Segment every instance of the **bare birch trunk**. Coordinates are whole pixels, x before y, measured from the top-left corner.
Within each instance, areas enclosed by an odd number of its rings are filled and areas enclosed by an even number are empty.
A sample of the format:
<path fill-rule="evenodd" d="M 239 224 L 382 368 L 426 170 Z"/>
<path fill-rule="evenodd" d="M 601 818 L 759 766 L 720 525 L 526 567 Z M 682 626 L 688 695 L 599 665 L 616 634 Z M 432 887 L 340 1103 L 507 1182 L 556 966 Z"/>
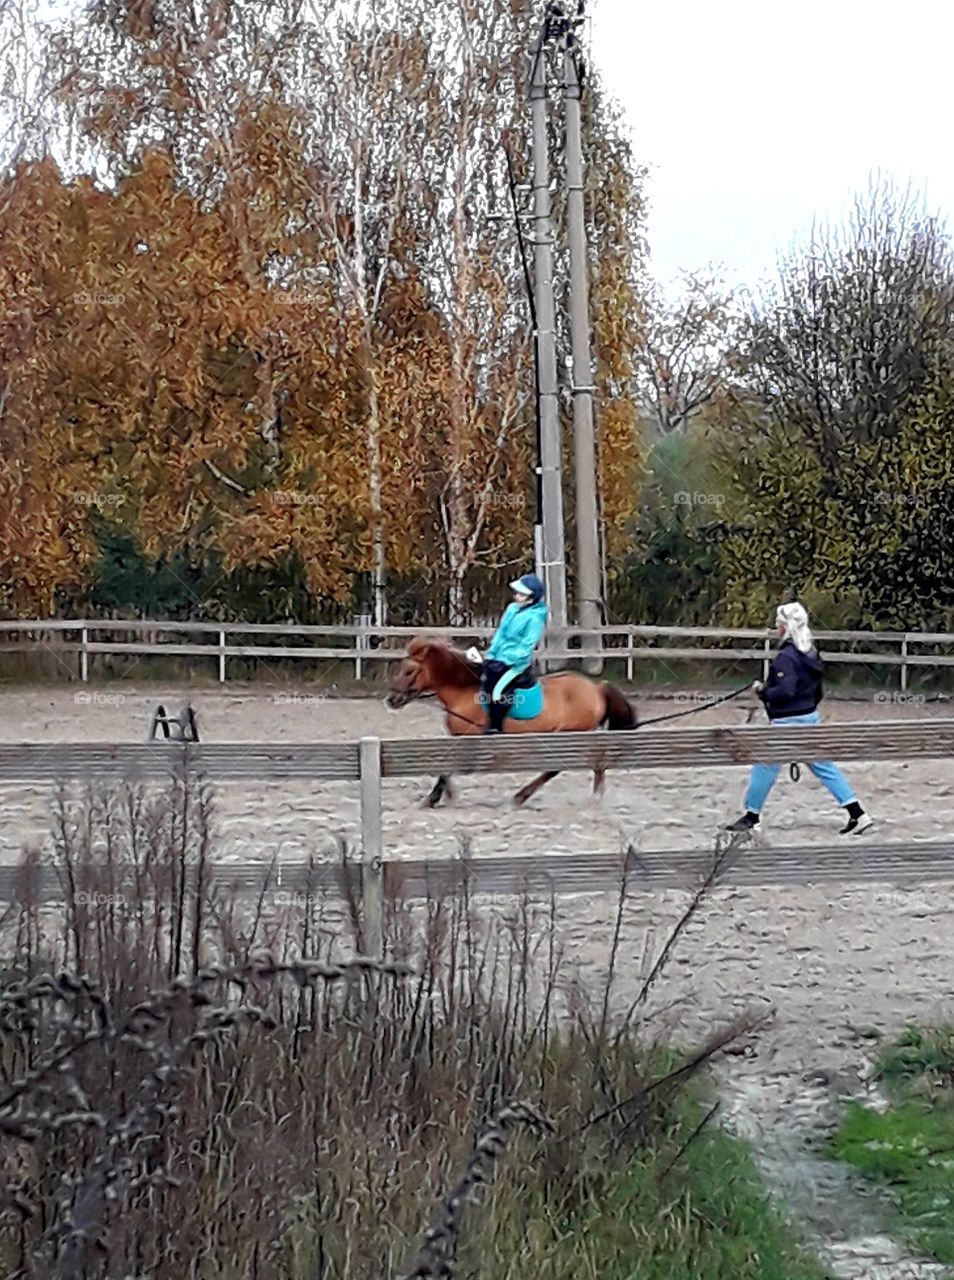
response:
<path fill-rule="evenodd" d="M 449 583 L 447 597 L 448 625 L 454 627 L 467 625 L 469 620 L 466 616 L 464 605 L 465 602 L 463 572 L 452 575 Z"/>
<path fill-rule="evenodd" d="M 461 109 L 455 139 L 453 233 L 453 293 L 451 369 L 449 407 L 451 439 L 446 505 L 445 532 L 448 578 L 448 619 L 450 626 L 463 623 L 463 583 L 469 565 L 468 540 L 471 525 L 465 477 L 474 391 L 470 375 L 472 362 L 465 352 L 467 332 L 467 307 L 472 287 L 472 279 L 464 218 L 467 193 L 467 161 L 471 122 L 470 100 L 473 88 L 472 49 L 465 19 L 463 33 L 464 67 L 462 77 Z"/>
<path fill-rule="evenodd" d="M 373 366 L 368 369 L 369 383 L 369 396 L 367 428 L 368 479 L 373 572 L 373 618 L 375 627 L 387 626 L 386 551 L 383 494 L 383 465 L 381 439 L 380 407 L 377 382 L 377 371 Z M 373 359 L 373 354 L 369 353 L 369 361 Z"/>
<path fill-rule="evenodd" d="M 369 523 L 372 541 L 372 610 L 374 626 L 387 625 L 386 583 L 386 543 L 384 519 L 382 439 L 378 375 L 372 330 L 372 319 L 368 299 L 367 263 L 364 239 L 364 210 L 361 197 L 362 167 L 360 159 L 355 162 L 354 178 L 355 284 L 355 301 L 360 311 L 362 323 L 364 372 L 367 383 L 367 407 L 366 434 L 368 478 Z"/>

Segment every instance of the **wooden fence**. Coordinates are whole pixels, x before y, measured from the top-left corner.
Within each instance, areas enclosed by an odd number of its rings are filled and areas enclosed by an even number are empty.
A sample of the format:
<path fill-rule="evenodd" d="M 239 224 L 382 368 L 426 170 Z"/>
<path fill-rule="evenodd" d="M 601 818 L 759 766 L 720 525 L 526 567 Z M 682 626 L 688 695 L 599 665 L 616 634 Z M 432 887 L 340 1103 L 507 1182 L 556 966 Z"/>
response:
<path fill-rule="evenodd" d="M 46 652 L 61 658 L 75 655 L 79 680 L 89 681 L 91 659 L 97 656 L 172 656 L 204 659 L 215 665 L 220 683 L 226 683 L 229 662 L 236 659 L 320 661 L 361 679 L 371 667 L 401 657 L 408 637 L 426 631 L 462 647 L 488 639 L 493 627 L 373 627 L 368 624 L 311 626 L 200 622 L 85 620 L 0 621 L 0 653 Z M 599 657 L 625 663 L 627 680 L 633 681 L 637 663 L 695 661 L 728 664 L 760 660 L 764 677 L 775 640 L 765 629 L 618 625 L 589 630 L 574 627 L 549 629 L 541 659 L 543 664 L 581 660 L 585 639 L 596 636 Z M 954 667 L 954 633 L 829 630 L 816 632 L 826 663 L 898 668 L 901 692 L 907 692 L 910 670 Z M 854 651 L 842 651 L 835 646 L 852 646 Z"/>
<path fill-rule="evenodd" d="M 488 773 L 535 773 L 550 769 L 562 771 L 721 767 L 820 759 L 885 761 L 927 758 L 954 759 L 954 718 L 918 722 L 834 723 L 820 726 L 709 728 L 491 737 L 418 739 L 392 742 L 366 736 L 358 742 L 278 746 L 271 744 L 200 744 L 159 741 L 149 744 L 20 744 L 0 747 L 0 784 L 147 778 L 159 780 L 195 774 L 216 783 L 297 779 L 359 782 L 361 803 L 360 880 L 367 948 L 376 954 L 382 945 L 385 896 L 406 878 L 418 885 L 453 885 L 461 873 L 446 861 L 388 861 L 383 838 L 383 783 L 390 778 Z M 774 849 L 753 866 L 764 876 L 775 864 L 790 875 L 835 858 L 834 870 L 863 872 L 868 863 L 883 876 L 910 863 L 922 874 L 944 866 L 954 879 L 954 846 L 919 842 L 883 847 L 862 841 L 850 856 L 843 847 L 831 850 Z M 472 864 L 484 883 L 518 884 L 520 876 L 549 879 L 555 891 L 579 892 L 581 886 L 611 888 L 622 870 L 619 857 L 550 857 L 510 858 Z M 675 855 L 663 852 L 635 854 L 633 866 L 651 884 L 665 878 L 666 859 L 678 861 L 680 874 L 706 857 L 697 850 Z"/>

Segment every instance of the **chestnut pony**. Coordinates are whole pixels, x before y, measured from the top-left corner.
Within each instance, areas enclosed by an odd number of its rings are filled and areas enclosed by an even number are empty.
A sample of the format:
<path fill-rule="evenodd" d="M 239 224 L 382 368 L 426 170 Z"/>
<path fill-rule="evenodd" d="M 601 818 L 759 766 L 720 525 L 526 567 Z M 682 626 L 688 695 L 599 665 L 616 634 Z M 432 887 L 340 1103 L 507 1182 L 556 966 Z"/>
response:
<path fill-rule="evenodd" d="M 407 654 L 392 677 L 385 703 L 395 710 L 420 697 L 433 694 L 445 709 L 447 729 L 452 736 L 482 734 L 488 719 L 479 699 L 481 667 L 437 639 L 417 635 L 408 643 Z M 634 729 L 638 723 L 635 711 L 622 692 L 611 685 L 570 671 L 542 677 L 543 711 L 531 720 L 518 720 L 509 715 L 504 722 L 505 734 L 592 731 L 605 724 L 611 730 Z M 544 772 L 514 795 L 515 804 L 523 804 L 559 772 Z M 426 802 L 433 808 L 445 793 L 452 795 L 448 775 L 440 775 Z M 594 770 L 594 792 L 601 791 L 606 771 Z"/>

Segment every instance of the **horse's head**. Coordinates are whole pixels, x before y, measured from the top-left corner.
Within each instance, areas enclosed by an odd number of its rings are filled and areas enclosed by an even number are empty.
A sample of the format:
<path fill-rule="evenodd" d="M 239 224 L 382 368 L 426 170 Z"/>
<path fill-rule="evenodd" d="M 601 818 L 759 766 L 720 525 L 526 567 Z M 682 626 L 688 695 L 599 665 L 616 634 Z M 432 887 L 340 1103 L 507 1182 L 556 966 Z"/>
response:
<path fill-rule="evenodd" d="M 386 705 L 397 710 L 409 702 L 430 692 L 435 692 L 440 699 L 441 690 L 465 687 L 479 684 L 479 667 L 472 664 L 464 656 L 433 637 L 415 636 L 407 646 L 407 655 L 392 671 L 388 693 L 385 699 Z"/>
<path fill-rule="evenodd" d="M 394 709 L 399 709 L 409 702 L 433 689 L 430 667 L 431 658 L 435 650 L 436 642 L 423 637 L 414 637 L 408 645 L 406 657 L 392 669 L 388 693 L 385 699 L 386 705 Z"/>

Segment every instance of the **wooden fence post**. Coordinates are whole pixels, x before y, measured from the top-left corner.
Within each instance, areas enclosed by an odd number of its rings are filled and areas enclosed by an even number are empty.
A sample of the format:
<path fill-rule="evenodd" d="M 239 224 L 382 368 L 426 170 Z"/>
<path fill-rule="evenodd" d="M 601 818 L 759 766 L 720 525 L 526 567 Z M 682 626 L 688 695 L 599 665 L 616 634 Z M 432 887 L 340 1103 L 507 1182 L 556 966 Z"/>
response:
<path fill-rule="evenodd" d="M 219 633 L 219 683 L 226 683 L 226 633 L 220 629 Z"/>
<path fill-rule="evenodd" d="M 356 682 L 363 678 L 364 666 L 361 655 L 369 648 L 369 637 L 367 629 L 372 626 L 373 618 L 371 614 L 359 614 L 353 616 L 353 623 L 358 629 L 355 636 L 354 652 L 355 676 Z"/>
<path fill-rule="evenodd" d="M 362 737 L 359 748 L 360 776 L 362 905 L 363 950 L 366 955 L 378 959 L 383 958 L 383 883 L 381 743 L 379 738 Z"/>
<path fill-rule="evenodd" d="M 89 674 L 88 632 L 84 626 L 81 630 L 80 673 L 82 682 L 88 682 Z"/>
<path fill-rule="evenodd" d="M 766 636 L 763 647 L 764 654 L 762 668 L 762 683 L 768 682 L 769 677 L 769 670 L 771 659 L 771 650 L 772 636 Z"/>

